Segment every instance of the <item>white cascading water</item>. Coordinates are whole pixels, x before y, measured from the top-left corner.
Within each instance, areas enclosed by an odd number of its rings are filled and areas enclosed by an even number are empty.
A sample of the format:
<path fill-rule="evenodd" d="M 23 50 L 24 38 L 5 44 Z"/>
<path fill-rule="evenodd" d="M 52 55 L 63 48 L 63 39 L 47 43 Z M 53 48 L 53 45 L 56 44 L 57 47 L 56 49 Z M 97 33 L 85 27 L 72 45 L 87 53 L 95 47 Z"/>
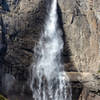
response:
<path fill-rule="evenodd" d="M 43 32 L 38 44 L 35 46 L 34 50 L 35 56 L 34 54 L 36 61 L 37 59 L 36 63 L 33 63 L 32 66 L 32 74 L 31 87 L 33 94 L 33 96 L 34 100 L 71 100 L 71 88 L 69 83 L 69 79 L 67 75 L 66 74 L 63 69 L 64 67 L 62 63 L 61 62 L 61 53 L 63 49 L 62 31 L 59 27 L 58 29 L 58 25 L 57 4 L 57 0 L 52 0 L 51 8 L 49 12 L 48 16 L 46 20 L 44 28 L 44 32 Z"/>

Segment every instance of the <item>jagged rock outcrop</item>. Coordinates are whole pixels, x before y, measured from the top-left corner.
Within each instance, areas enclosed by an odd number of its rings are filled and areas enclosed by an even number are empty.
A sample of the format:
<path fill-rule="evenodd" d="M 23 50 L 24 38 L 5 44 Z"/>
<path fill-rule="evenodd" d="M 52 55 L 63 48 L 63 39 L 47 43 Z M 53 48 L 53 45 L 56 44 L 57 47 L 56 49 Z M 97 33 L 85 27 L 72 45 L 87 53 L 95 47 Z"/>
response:
<path fill-rule="evenodd" d="M 79 84 L 81 85 L 82 88 L 82 85 L 83 85 L 89 89 L 89 90 L 93 92 L 93 91 L 98 93 L 99 96 L 100 94 L 100 75 L 96 74 L 94 74 L 87 72 L 82 72 L 84 73 L 78 72 L 67 72 L 67 74 L 69 77 L 71 82 L 78 82 L 78 81 L 83 84 Z"/>

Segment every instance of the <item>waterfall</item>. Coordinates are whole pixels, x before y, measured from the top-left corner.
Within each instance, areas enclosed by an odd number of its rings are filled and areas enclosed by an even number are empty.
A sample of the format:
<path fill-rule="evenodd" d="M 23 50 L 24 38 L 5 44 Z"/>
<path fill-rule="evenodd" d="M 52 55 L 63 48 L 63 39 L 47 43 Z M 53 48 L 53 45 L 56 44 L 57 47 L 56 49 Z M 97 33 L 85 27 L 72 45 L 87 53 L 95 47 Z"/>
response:
<path fill-rule="evenodd" d="M 61 61 L 61 55 L 63 48 L 63 42 L 62 37 L 63 33 L 61 29 L 58 25 L 57 4 L 57 0 L 52 0 L 50 11 L 48 13 L 47 19 L 46 19 L 44 27 L 44 31 L 43 31 L 39 41 L 37 45 L 35 46 L 34 51 L 34 56 L 36 60 L 36 62 L 32 64 L 32 75 L 31 86 L 30 84 L 33 94 L 33 96 L 34 100 L 71 100 L 71 90 L 69 82 L 69 78 L 68 77 L 64 71 L 64 66 Z"/>

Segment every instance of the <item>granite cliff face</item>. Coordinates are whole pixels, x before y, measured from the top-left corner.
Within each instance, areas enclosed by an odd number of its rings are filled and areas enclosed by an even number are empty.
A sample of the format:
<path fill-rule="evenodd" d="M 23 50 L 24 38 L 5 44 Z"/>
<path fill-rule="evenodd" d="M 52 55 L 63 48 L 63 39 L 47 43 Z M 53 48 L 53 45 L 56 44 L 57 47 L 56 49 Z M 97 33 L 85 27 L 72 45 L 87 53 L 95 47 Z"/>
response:
<path fill-rule="evenodd" d="M 98 0 L 59 0 L 59 4 L 62 10 L 63 21 L 64 27 L 68 42 L 69 42 L 70 49 L 72 53 L 72 58 L 74 63 L 77 68 L 78 71 L 87 72 L 98 72 L 99 69 L 100 71 L 100 40 L 99 42 L 100 35 L 100 9 L 99 4 L 100 6 L 100 1 Z"/>
<path fill-rule="evenodd" d="M 8 73 L 14 76 L 16 80 L 22 81 L 21 80 L 27 81 L 29 74 L 29 65 L 30 67 L 32 61 L 36 61 L 31 57 L 35 55 L 33 50 L 34 46 L 38 41 L 41 32 L 43 28 L 43 25 L 46 15 L 47 8 L 49 0 L 0 0 L 0 66 L 2 66 L 3 71 L 4 73 Z M 66 71 L 81 72 L 87 72 L 92 73 L 86 81 L 88 81 L 89 91 L 92 91 L 100 95 L 100 87 L 99 89 L 100 82 L 100 78 L 94 78 L 94 77 L 96 73 L 97 77 L 100 71 L 100 18 L 100 0 L 58 0 L 58 7 L 59 21 L 64 32 L 64 42 L 65 42 L 63 55 L 65 66 Z M 84 95 L 86 96 L 84 92 L 87 89 L 83 89 L 82 96 L 83 96 L 80 100 L 84 100 Z M 87 92 L 90 96 L 92 93 Z M 91 85 L 91 82 L 93 82 L 93 85 Z M 96 88 L 94 84 L 96 84 Z M 75 79 L 74 82 L 76 82 Z M 97 100 L 99 99 L 94 99 Z"/>
<path fill-rule="evenodd" d="M 26 78 L 27 74 L 27 67 L 29 67 L 32 61 L 31 60 L 33 53 L 34 44 L 38 41 L 39 34 L 41 30 L 42 25 L 45 15 L 45 2 L 41 1 L 40 3 L 38 0 L 19 0 L 19 3 L 18 0 L 14 4 L 14 0 L 5 1 L 3 0 L 1 4 L 1 15 L 0 17 L 2 18 L 4 26 L 5 26 L 5 36 L 7 44 L 7 49 L 5 57 L 5 62 L 7 63 L 4 63 L 4 71 L 12 73 L 17 79 L 17 77 L 19 78 L 20 74 L 24 73 L 25 70 L 26 71 L 24 76 L 23 74 L 21 78 Z M 8 5 L 8 8 L 6 9 L 4 9 L 4 4 Z M 7 10 L 8 9 L 10 10 Z"/>

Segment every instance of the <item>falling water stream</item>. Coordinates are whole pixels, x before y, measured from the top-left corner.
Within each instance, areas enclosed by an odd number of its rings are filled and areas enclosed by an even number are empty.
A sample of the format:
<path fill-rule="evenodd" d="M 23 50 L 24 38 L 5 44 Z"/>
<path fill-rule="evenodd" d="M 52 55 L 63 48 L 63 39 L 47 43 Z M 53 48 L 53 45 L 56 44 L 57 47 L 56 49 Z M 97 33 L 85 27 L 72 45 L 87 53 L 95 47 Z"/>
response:
<path fill-rule="evenodd" d="M 71 100 L 71 88 L 69 83 L 69 79 L 67 75 L 64 71 L 64 66 L 61 61 L 61 55 L 63 48 L 63 42 L 62 37 L 63 33 L 61 29 L 62 28 L 59 28 L 58 22 L 57 5 L 57 0 L 52 0 L 50 11 L 49 10 L 48 16 L 45 22 L 44 29 L 44 30 L 40 38 L 39 43 L 35 46 L 34 50 L 35 56 L 34 54 L 36 61 L 37 59 L 36 63 L 33 63 L 32 66 L 32 76 L 31 87 L 33 94 L 33 96 L 34 100 Z"/>

